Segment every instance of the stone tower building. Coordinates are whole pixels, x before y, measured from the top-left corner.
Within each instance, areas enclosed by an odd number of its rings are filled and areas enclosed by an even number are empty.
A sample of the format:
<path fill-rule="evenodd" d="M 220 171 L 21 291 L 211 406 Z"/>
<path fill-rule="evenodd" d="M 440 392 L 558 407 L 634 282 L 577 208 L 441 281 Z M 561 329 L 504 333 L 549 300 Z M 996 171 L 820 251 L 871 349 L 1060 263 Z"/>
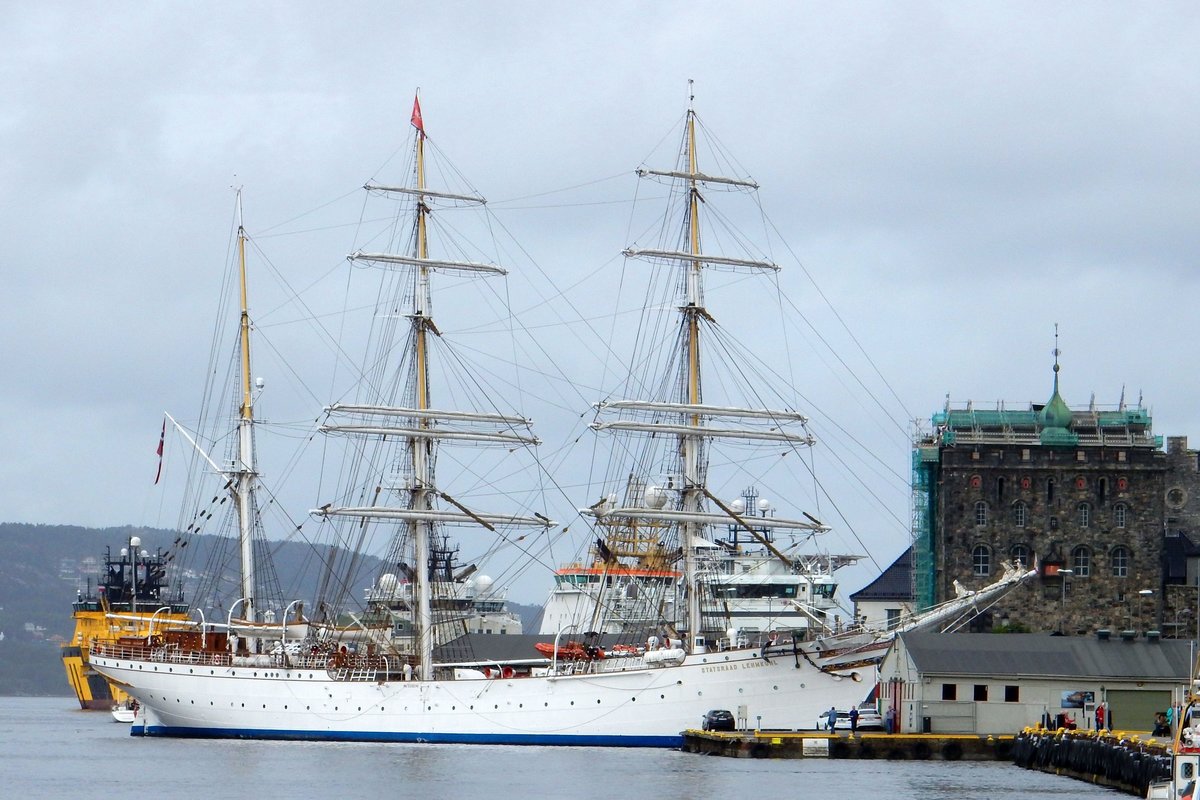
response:
<path fill-rule="evenodd" d="M 1164 452 L 1162 438 L 1153 434 L 1151 417 L 1144 408 L 1071 409 L 1059 393 L 1059 365 L 1055 359 L 1053 392 L 1048 402 L 1024 410 L 949 408 L 932 417 L 934 432 L 917 443 L 914 452 L 914 574 L 917 606 L 923 608 L 954 597 L 960 588 L 977 589 L 997 579 L 1006 560 L 1037 571 L 1038 575 L 972 620 L 972 629 L 1084 634 L 1103 629 L 1128 637 L 1142 634 L 1190 637 L 1200 634 L 1200 554 L 1192 543 L 1200 538 L 1200 475 L 1196 451 L 1188 450 L 1186 437 L 1172 437 Z"/>

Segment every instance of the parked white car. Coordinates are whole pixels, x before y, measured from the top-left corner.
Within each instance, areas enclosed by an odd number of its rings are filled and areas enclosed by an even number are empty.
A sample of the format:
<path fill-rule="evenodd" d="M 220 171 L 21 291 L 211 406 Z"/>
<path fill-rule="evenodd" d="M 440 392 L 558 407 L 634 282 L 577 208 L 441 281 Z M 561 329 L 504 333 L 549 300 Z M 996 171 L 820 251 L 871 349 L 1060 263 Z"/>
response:
<path fill-rule="evenodd" d="M 884 730 L 884 724 L 881 715 L 872 707 L 860 707 L 857 730 Z M 838 710 L 834 730 L 838 731 L 843 730 L 849 731 L 851 727 L 849 711 Z M 830 711 L 825 711 L 818 716 L 816 730 L 828 730 L 827 719 Z"/>

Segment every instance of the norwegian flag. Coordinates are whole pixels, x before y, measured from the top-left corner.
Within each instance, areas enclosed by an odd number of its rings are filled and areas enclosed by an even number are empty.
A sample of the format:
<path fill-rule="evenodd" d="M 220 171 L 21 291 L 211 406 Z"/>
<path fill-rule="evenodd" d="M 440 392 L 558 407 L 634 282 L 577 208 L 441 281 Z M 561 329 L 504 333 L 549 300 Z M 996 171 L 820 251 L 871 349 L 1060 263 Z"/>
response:
<path fill-rule="evenodd" d="M 165 419 L 164 419 L 156 452 L 159 458 L 156 476 L 154 483 L 157 484 L 159 481 L 161 476 L 165 436 Z"/>
<path fill-rule="evenodd" d="M 411 118 L 411 123 L 420 133 L 423 138 L 425 135 L 421 111 L 419 103 L 419 97 L 415 96 Z"/>

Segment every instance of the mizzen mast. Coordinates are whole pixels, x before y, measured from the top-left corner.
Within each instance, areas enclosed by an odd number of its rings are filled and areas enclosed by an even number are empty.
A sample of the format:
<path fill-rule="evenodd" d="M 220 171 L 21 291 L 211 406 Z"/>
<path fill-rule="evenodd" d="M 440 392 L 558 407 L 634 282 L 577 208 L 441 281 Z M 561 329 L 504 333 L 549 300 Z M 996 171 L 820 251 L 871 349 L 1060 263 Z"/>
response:
<path fill-rule="evenodd" d="M 711 439 L 775 441 L 793 447 L 813 445 L 814 439 L 805 431 L 790 430 L 788 426 L 804 426 L 807 419 L 797 412 L 707 404 L 704 400 L 702 374 L 702 324 L 716 322 L 704 306 L 704 269 L 709 268 L 774 272 L 780 268 L 771 261 L 704 253 L 699 205 L 705 201 L 700 188 L 707 185 L 733 189 L 758 189 L 755 181 L 707 174 L 699 169 L 697 143 L 697 118 L 693 105 L 694 95 L 689 94 L 682 158 L 676 170 L 638 169 L 638 177 L 670 181 L 687 194 L 682 246 L 677 249 L 625 249 L 625 256 L 684 269 L 681 315 L 679 374 L 676 398 L 669 400 L 621 400 L 597 404 L 598 418 L 591 426 L 596 431 L 674 437 L 681 484 L 667 489 L 676 493 L 671 507 L 665 507 L 670 500 L 658 486 L 626 497 L 627 507 L 618 506 L 614 495 L 584 511 L 600 520 L 678 524 L 684 562 L 684 577 L 687 599 L 685 623 L 691 652 L 704 649 L 698 550 L 704 542 L 704 529 L 713 525 L 747 524 L 711 494 L 707 487 L 706 444 Z M 816 531 L 825 530 L 818 521 L 810 520 L 771 520 L 780 527 Z M 706 510 L 709 499 L 714 501 L 720 512 Z M 616 419 L 599 419 L 604 414 L 617 415 Z"/>

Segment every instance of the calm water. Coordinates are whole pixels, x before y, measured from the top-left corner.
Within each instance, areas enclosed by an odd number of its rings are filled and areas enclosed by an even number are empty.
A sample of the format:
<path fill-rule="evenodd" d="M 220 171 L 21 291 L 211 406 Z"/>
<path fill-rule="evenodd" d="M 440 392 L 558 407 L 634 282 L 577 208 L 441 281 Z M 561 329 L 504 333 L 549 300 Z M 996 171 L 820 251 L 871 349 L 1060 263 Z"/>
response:
<path fill-rule="evenodd" d="M 696 756 L 673 751 L 490 746 L 338 744 L 181 740 L 136 738 L 105 713 L 79 711 L 71 698 L 0 698 L 0 784 L 4 798 L 154 797 L 205 800 L 237 794 L 262 798 L 358 798 L 423 797 L 443 799 L 620 797 L 624 800 L 659 800 L 664 797 L 741 800 L 749 790 L 753 795 L 824 800 L 867 795 L 892 800 L 1022 800 L 1050 792 L 1056 800 L 1117 799 L 1126 795 L 1068 779 L 1026 771 L 1003 763 L 844 761 L 764 761 Z"/>

